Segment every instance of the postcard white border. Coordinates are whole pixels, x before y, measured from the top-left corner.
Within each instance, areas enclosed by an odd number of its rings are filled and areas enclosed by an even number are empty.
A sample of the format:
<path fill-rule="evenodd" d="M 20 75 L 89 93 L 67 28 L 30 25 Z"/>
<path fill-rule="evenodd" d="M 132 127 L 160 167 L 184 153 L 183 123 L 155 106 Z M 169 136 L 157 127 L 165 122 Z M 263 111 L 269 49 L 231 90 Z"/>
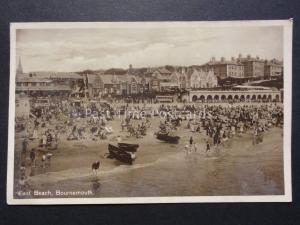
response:
<path fill-rule="evenodd" d="M 291 149 L 292 103 L 292 37 L 293 19 L 287 20 L 270 20 L 230 21 L 210 21 L 200 22 L 196 21 L 182 22 L 174 22 L 170 21 L 158 22 L 55 22 L 21 23 L 10 23 L 10 75 L 9 104 L 8 154 L 7 159 L 7 204 L 12 205 L 45 205 L 68 204 L 132 204 L 167 203 L 197 203 L 212 202 L 216 203 L 229 202 L 292 202 L 291 161 Z M 182 197 L 178 196 L 170 197 L 133 197 L 111 198 L 73 198 L 29 199 L 14 199 L 13 195 L 14 155 L 14 131 L 15 109 L 15 80 L 16 58 L 16 29 L 55 29 L 59 28 L 70 29 L 78 28 L 82 29 L 95 28 L 122 28 L 126 27 L 137 28 L 141 27 L 156 28 L 161 27 L 217 27 L 235 27 L 246 26 L 250 27 L 279 26 L 283 26 L 284 43 L 283 41 L 284 51 L 284 187 L 285 195 L 237 196 L 194 196 Z"/>

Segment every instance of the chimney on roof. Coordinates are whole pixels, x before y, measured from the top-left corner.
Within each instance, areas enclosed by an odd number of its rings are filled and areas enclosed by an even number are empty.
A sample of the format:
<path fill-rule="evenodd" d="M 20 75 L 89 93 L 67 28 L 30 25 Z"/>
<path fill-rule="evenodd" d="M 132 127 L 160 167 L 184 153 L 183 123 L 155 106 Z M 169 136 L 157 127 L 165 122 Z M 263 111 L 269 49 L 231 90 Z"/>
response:
<path fill-rule="evenodd" d="M 256 59 L 259 60 L 260 59 L 259 56 L 256 56 Z"/>
<path fill-rule="evenodd" d="M 250 53 L 249 55 L 248 53 L 247 58 L 250 59 L 251 57 Z"/>
<path fill-rule="evenodd" d="M 224 62 L 225 61 L 225 57 L 221 57 L 221 62 Z"/>
<path fill-rule="evenodd" d="M 231 57 L 231 61 L 234 62 L 235 62 L 235 57 Z"/>
<path fill-rule="evenodd" d="M 215 58 L 214 55 L 211 59 L 211 62 L 215 62 Z"/>
<path fill-rule="evenodd" d="M 238 58 L 241 59 L 242 58 L 242 54 L 240 53 L 239 52 Z"/>

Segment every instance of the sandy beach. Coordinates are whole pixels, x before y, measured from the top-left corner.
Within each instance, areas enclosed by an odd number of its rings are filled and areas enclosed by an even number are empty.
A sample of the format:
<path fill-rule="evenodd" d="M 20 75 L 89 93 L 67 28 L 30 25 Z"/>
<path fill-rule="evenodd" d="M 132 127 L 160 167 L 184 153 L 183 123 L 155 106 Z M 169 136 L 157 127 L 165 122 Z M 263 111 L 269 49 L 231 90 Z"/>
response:
<path fill-rule="evenodd" d="M 179 144 L 170 144 L 161 142 L 155 138 L 154 132 L 158 130 L 159 118 L 151 119 L 151 128 L 147 130 L 147 135 L 142 138 L 129 137 L 126 131 L 120 131 L 121 120 L 116 118 L 108 123 L 115 131 L 105 140 L 80 140 L 66 141 L 67 134 L 61 134 L 58 149 L 52 151 L 51 166 L 44 169 L 37 162 L 37 167 L 33 170 L 28 166 L 25 172 L 28 174 L 26 190 L 51 191 L 80 191 L 89 190 L 93 193 L 87 197 L 129 197 L 152 196 L 235 195 L 278 195 L 284 193 L 283 166 L 283 140 L 281 128 L 273 128 L 264 134 L 264 142 L 253 146 L 251 135 L 248 133 L 237 135 L 221 146 L 206 153 L 205 148 L 207 137 L 204 130 L 200 133 L 191 133 L 186 127 L 187 121 L 183 121 L 178 131 L 181 138 Z M 133 143 L 138 143 L 140 146 L 137 153 L 137 158 L 132 166 L 123 164 L 115 159 L 109 159 L 104 156 L 107 151 L 108 143 L 115 143 L 119 134 L 124 142 Z M 184 147 L 187 143 L 192 135 L 197 146 L 197 151 L 189 154 L 184 153 Z M 100 169 L 97 175 L 93 175 L 90 164 L 99 159 L 101 163 Z M 46 197 L 44 196 L 21 196 L 15 195 L 19 198 L 36 197 Z M 20 142 L 16 142 L 16 152 L 20 147 Z M 34 140 L 28 146 L 34 146 Z M 25 161 L 29 164 L 29 155 Z M 48 197 L 57 197 L 50 194 Z M 71 196 L 58 196 L 62 197 L 73 197 Z M 14 189 L 18 190 L 18 186 Z"/>

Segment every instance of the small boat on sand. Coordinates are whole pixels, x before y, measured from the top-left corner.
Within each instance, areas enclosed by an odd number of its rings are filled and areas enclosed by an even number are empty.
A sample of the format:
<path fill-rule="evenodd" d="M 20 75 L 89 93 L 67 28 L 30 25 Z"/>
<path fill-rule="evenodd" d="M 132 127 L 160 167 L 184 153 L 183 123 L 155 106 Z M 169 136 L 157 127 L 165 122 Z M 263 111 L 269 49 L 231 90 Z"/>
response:
<path fill-rule="evenodd" d="M 156 138 L 158 139 L 169 143 L 178 144 L 179 142 L 180 137 L 178 136 L 174 136 L 167 134 L 169 133 L 163 133 L 159 132 L 157 133 L 156 134 Z"/>
<path fill-rule="evenodd" d="M 118 143 L 118 146 L 120 150 L 131 152 L 136 152 L 139 146 L 138 144 L 121 143 Z"/>
<path fill-rule="evenodd" d="M 130 152 L 123 150 L 117 146 L 110 144 L 108 146 L 109 154 L 108 158 L 114 158 L 122 162 L 132 165 L 132 164 L 136 157 L 134 153 L 129 151 Z"/>

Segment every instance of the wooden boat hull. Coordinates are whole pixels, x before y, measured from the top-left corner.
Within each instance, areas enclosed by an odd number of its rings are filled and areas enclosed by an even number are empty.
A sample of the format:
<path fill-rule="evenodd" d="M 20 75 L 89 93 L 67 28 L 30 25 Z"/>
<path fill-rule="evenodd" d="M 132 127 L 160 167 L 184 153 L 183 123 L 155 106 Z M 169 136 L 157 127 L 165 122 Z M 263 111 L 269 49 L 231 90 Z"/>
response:
<path fill-rule="evenodd" d="M 178 144 L 179 142 L 180 137 L 178 136 L 171 136 L 167 134 L 165 134 L 157 133 L 156 135 L 157 139 L 164 141 L 169 143 Z"/>
<path fill-rule="evenodd" d="M 139 146 L 138 144 L 134 144 L 122 143 L 118 143 L 118 146 L 120 150 L 125 151 L 132 152 L 136 152 Z"/>
<path fill-rule="evenodd" d="M 131 165 L 133 163 L 134 159 L 131 154 L 125 151 L 121 150 L 120 149 L 119 147 L 109 144 L 108 147 L 109 152 L 110 156 L 110 158 L 114 158 L 120 161 Z"/>

